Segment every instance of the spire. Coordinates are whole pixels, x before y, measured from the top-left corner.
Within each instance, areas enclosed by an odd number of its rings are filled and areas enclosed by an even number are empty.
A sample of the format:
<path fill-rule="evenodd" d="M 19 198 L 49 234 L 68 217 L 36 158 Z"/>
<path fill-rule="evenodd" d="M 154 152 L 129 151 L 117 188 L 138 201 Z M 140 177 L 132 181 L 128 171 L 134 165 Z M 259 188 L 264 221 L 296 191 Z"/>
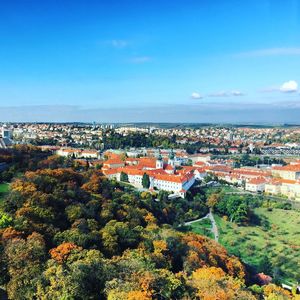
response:
<path fill-rule="evenodd" d="M 161 151 L 159 149 L 159 154 L 157 160 L 162 160 L 162 158 Z"/>
<path fill-rule="evenodd" d="M 163 169 L 163 160 L 160 152 L 159 150 L 159 155 L 156 160 L 156 169 Z"/>
<path fill-rule="evenodd" d="M 174 153 L 172 148 L 171 151 L 169 154 L 169 159 L 173 160 L 174 158 Z"/>

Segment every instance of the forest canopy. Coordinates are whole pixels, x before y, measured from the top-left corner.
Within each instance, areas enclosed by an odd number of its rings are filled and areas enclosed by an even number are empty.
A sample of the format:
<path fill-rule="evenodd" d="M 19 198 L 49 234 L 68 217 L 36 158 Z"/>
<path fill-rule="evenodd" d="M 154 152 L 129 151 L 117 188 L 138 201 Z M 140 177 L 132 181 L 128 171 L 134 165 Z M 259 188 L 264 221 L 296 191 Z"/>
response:
<path fill-rule="evenodd" d="M 237 257 L 228 255 L 226 249 L 211 239 L 191 232 L 184 233 L 174 229 L 177 208 L 184 213 L 187 209 L 185 201 L 178 204 L 165 201 L 162 194 L 159 202 L 153 200 L 151 194 L 146 192 L 140 193 L 114 181 L 108 181 L 98 170 L 78 170 L 69 162 L 56 157 L 43 157 L 37 150 L 23 149 L 20 155 L 37 152 L 40 158 L 31 163 L 15 165 L 21 173 L 12 180 L 9 193 L 0 205 L 0 285 L 5 287 L 9 299 L 166 299 L 259 299 L 264 296 L 268 299 L 277 299 L 272 296 L 292 297 L 289 293 L 276 286 L 271 285 L 264 288 L 250 289 L 247 270 Z"/>

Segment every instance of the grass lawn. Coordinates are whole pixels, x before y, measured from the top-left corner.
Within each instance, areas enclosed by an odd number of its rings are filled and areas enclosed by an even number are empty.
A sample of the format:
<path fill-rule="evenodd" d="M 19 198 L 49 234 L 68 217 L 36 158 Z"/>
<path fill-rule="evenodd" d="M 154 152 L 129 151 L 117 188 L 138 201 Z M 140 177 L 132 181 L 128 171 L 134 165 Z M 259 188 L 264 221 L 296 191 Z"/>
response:
<path fill-rule="evenodd" d="M 214 237 L 211 231 L 212 226 L 211 222 L 208 218 L 191 224 L 187 226 L 189 230 L 195 233 L 202 235 L 208 236 L 208 237 L 213 239 Z"/>
<path fill-rule="evenodd" d="M 219 230 L 219 242 L 227 248 L 228 252 L 237 255 L 246 263 L 258 268 L 260 260 L 263 255 L 267 255 L 275 267 L 280 269 L 280 278 L 287 283 L 295 283 L 300 280 L 300 213 L 293 210 L 288 210 L 274 209 L 270 212 L 265 208 L 256 208 L 255 213 L 262 221 L 258 222 L 258 225 L 243 226 L 239 226 L 223 219 L 218 216 L 215 217 Z"/>
<path fill-rule="evenodd" d="M 9 184 L 7 183 L 4 183 L 0 184 L 0 202 L 2 201 L 3 197 L 9 190 Z"/>

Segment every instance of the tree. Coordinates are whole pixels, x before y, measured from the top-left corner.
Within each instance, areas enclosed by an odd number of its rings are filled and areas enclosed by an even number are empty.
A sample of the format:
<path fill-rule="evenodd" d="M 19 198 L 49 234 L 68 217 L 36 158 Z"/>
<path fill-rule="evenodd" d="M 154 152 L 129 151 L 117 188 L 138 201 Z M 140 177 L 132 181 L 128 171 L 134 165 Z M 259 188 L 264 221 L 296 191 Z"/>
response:
<path fill-rule="evenodd" d="M 103 261 L 102 254 L 97 250 L 83 250 L 76 247 L 70 250 L 72 247 L 66 245 L 63 247 L 67 250 L 63 255 L 63 265 L 59 259 L 57 262 L 56 258 L 59 258 L 63 249 L 55 250 L 56 254 L 60 252 L 59 257 L 55 255 L 55 259 L 48 260 L 46 268 L 44 272 L 42 280 L 39 280 L 37 284 L 37 293 L 35 298 L 44 300 L 49 299 L 53 299 L 57 300 L 62 299 L 101 299 L 103 298 L 101 294 L 104 288 L 105 276 L 105 271 L 103 265 Z"/>
<path fill-rule="evenodd" d="M 264 286 L 263 290 L 264 298 L 268 300 L 287 299 L 295 299 L 293 298 L 292 298 L 290 292 L 280 287 L 273 284 L 269 284 L 269 285 Z"/>
<path fill-rule="evenodd" d="M 82 250 L 82 248 L 77 246 L 77 245 L 70 243 L 64 243 L 62 244 L 61 244 L 57 247 L 50 250 L 49 252 L 52 258 L 53 259 L 59 263 L 64 263 L 72 253 L 72 251 L 78 251 Z"/>
<path fill-rule="evenodd" d="M 128 182 L 128 175 L 126 173 L 122 172 L 121 171 L 120 177 L 120 181 L 127 182 Z"/>
<path fill-rule="evenodd" d="M 207 200 L 207 204 L 210 208 L 214 208 L 214 207 L 218 202 L 220 198 L 220 195 L 218 193 L 214 193 L 210 195 Z"/>
<path fill-rule="evenodd" d="M 7 292 L 10 299 L 22 300 L 25 299 L 34 299 L 36 291 L 36 282 L 40 277 L 43 270 L 43 263 L 46 255 L 44 238 L 38 233 L 33 233 L 25 239 L 15 238 L 7 242 L 5 249 L 5 254 L 8 261 L 8 272 L 11 278 L 7 285 Z"/>
<path fill-rule="evenodd" d="M 128 223 L 120 222 L 115 221 L 117 220 L 110 220 L 101 231 L 102 239 L 102 243 L 104 248 L 103 251 L 109 255 L 113 255 L 120 254 L 124 250 L 135 246 L 139 243 L 140 235 L 140 231 L 141 227 L 137 226 L 133 228 L 130 228 Z"/>
<path fill-rule="evenodd" d="M 2 228 L 6 228 L 12 225 L 13 221 L 13 220 L 8 214 L 4 213 L 3 214 L 0 210 L 0 229 Z"/>
<path fill-rule="evenodd" d="M 225 248 L 206 237 L 194 233 L 177 231 L 171 228 L 187 218 L 203 217 L 208 211 L 206 204 L 206 192 L 199 187 L 192 192 L 187 199 L 168 200 L 168 191 L 160 191 L 157 197 L 160 201 L 153 201 L 154 196 L 148 190 L 140 193 L 125 185 L 106 179 L 100 171 L 69 168 L 55 156 L 45 160 L 44 154 L 39 158 L 31 158 L 36 151 L 26 146 L 28 156 L 18 156 L 17 160 L 25 173 L 12 182 L 9 194 L 1 204 L 0 227 L 0 285 L 4 285 L 7 289 L 9 299 L 24 300 L 28 299 L 53 300 L 66 299 L 132 299 L 210 299 L 238 299 L 253 299 L 244 286 L 246 275 L 246 269 L 237 257 L 228 255 Z M 248 209 L 254 207 L 251 200 L 241 196 L 228 196 L 219 192 L 220 200 L 210 199 L 210 204 L 219 214 L 232 216 L 235 221 L 242 221 Z M 150 140 L 147 136 L 133 135 L 134 141 L 127 138 L 120 140 L 115 133 L 112 144 L 129 145 L 144 143 L 167 143 L 168 138 Z M 150 184 L 150 177 L 144 173 L 143 184 L 148 188 Z M 270 294 L 269 298 L 277 291 L 264 291 Z"/>
<path fill-rule="evenodd" d="M 272 275 L 273 271 L 273 266 L 269 258 L 267 257 L 269 256 L 264 255 L 261 260 L 260 259 L 259 266 L 260 272 L 262 272 L 268 275 Z"/>
<path fill-rule="evenodd" d="M 148 174 L 144 173 L 142 179 L 142 184 L 143 188 L 144 188 L 148 189 L 150 186 L 150 179 Z"/>
<path fill-rule="evenodd" d="M 191 286 L 197 290 L 196 294 L 199 298 L 204 300 L 217 299 L 221 300 L 236 299 L 254 300 L 256 299 L 251 292 L 244 290 L 243 282 L 232 277 L 227 275 L 222 269 L 214 267 L 204 267 L 193 271 L 190 281 Z"/>

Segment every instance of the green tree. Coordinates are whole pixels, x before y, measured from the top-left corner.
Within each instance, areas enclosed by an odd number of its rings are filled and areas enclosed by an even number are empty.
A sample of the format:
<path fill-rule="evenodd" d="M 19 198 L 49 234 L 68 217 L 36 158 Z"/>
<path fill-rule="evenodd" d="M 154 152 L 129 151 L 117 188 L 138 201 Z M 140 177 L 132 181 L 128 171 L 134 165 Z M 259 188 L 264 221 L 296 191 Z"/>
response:
<path fill-rule="evenodd" d="M 128 223 L 120 222 L 115 221 L 117 220 L 112 220 L 107 223 L 105 227 L 101 230 L 102 240 L 102 244 L 104 248 L 104 252 L 110 255 L 120 254 L 124 249 L 131 248 L 135 246 L 139 243 L 141 229 L 140 225 L 133 228 L 130 228 Z"/>
<path fill-rule="evenodd" d="M 143 188 L 147 188 L 147 190 L 150 186 L 150 179 L 148 174 L 144 173 L 142 179 L 142 184 Z"/>
<path fill-rule="evenodd" d="M 121 171 L 120 177 L 120 181 L 127 182 L 128 182 L 128 175 L 126 173 L 122 172 Z"/>
<path fill-rule="evenodd" d="M 6 228 L 12 225 L 13 221 L 13 220 L 8 214 L 0 212 L 0 228 Z"/>
<path fill-rule="evenodd" d="M 63 264 L 53 259 L 49 260 L 42 280 L 38 281 L 37 298 L 45 300 L 50 299 L 58 300 L 63 299 L 102 299 L 103 297 L 101 293 L 104 287 L 105 275 L 103 264 L 102 254 L 97 250 L 80 250 L 80 249 L 72 252 L 68 257 L 65 263 Z"/>
<path fill-rule="evenodd" d="M 272 275 L 273 271 L 273 266 L 269 258 L 267 257 L 269 256 L 264 255 L 260 261 L 259 264 L 259 270 L 264 273 L 270 275 Z"/>

